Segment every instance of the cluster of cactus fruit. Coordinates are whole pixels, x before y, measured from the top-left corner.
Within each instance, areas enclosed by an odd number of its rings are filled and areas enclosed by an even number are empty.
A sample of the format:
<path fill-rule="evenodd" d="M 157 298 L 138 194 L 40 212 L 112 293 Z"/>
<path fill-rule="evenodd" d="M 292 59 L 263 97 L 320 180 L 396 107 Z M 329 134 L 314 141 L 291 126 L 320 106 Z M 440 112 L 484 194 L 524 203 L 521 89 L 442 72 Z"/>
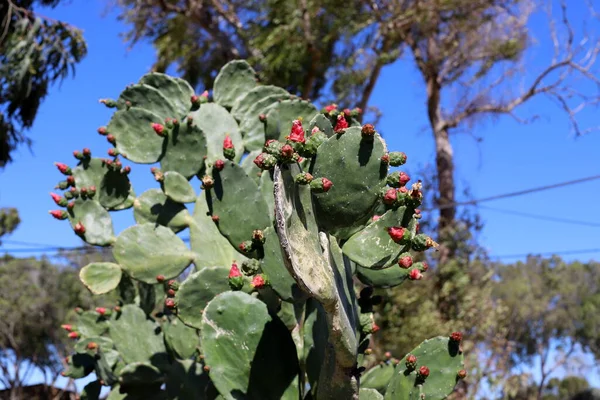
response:
<path fill-rule="evenodd" d="M 81 281 L 96 295 L 118 290 L 121 300 L 114 309 L 77 310 L 70 324 L 62 326 L 76 342 L 74 355 L 68 357 L 64 376 L 80 378 L 94 372 L 98 379 L 87 385 L 81 398 L 97 399 L 103 385 L 111 388 L 108 399 L 444 399 L 464 375 L 460 333 L 424 341 L 400 362 L 390 357 L 374 368 L 369 342 L 379 328 L 375 323 L 372 308 L 382 300 L 373 291 L 420 279 L 428 266 L 413 256 L 436 245 L 430 237 L 418 232 L 422 195 L 420 182 L 408 187 L 409 176 L 389 169 L 406 163 L 404 152 L 388 152 L 385 142 L 372 125 L 361 126 L 357 119 L 362 110 L 340 110 L 333 104 L 321 110 L 277 87 L 258 84 L 254 70 L 243 60 L 226 64 L 215 79 L 211 103 L 207 92 L 196 96 L 186 81 L 157 73 L 146 74 L 138 83 L 128 86 L 117 100 L 103 100 L 104 105 L 116 109 L 108 125 L 97 130 L 110 142 L 109 158 L 94 158 L 88 148 L 74 153 L 78 166 L 56 165 L 66 179 L 57 185 L 64 193 L 51 195 L 61 209 L 50 212 L 55 218 L 69 221 L 75 233 L 88 244 L 111 247 L 116 263 L 100 262 L 87 265 L 80 272 Z M 160 187 L 136 195 L 129 181 L 131 167 L 122 163 L 160 164 L 150 169 Z M 132 208 L 136 223 L 115 236 L 110 213 Z M 189 248 L 178 233 L 189 230 Z M 185 205 L 193 203 L 193 213 Z"/>

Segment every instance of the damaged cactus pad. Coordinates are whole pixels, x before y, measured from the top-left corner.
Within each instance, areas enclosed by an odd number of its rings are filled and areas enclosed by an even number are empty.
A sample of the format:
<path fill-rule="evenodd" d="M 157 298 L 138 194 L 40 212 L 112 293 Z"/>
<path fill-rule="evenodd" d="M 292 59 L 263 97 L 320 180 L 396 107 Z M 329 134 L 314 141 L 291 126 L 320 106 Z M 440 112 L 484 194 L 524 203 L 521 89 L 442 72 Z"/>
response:
<path fill-rule="evenodd" d="M 427 265 L 419 254 L 438 245 L 427 235 L 419 232 L 420 206 L 423 196 L 421 182 L 412 183 L 403 170 L 389 171 L 407 162 L 405 153 L 391 152 L 373 124 L 360 125 L 361 109 L 339 110 L 335 104 L 320 108 L 277 87 L 260 84 L 252 67 L 246 61 L 236 60 L 225 65 L 216 78 L 212 90 L 197 94 L 185 80 L 159 73 L 148 73 L 113 100 L 101 101 L 115 110 L 111 119 L 97 131 L 107 139 L 109 150 L 101 157 L 89 149 L 75 150 L 73 164 L 55 163 L 61 178 L 51 196 L 56 208 L 49 213 L 69 226 L 86 244 L 111 248 L 114 262 L 92 262 L 80 271 L 81 282 L 95 295 L 117 291 L 120 302 L 91 310 L 76 309 L 62 327 L 75 344 L 75 352 L 66 358 L 63 376 L 78 379 L 94 373 L 96 379 L 83 388 L 82 399 L 95 400 L 108 391 L 108 399 L 249 400 L 444 399 L 465 376 L 460 332 L 426 340 L 403 358 L 375 360 L 368 345 L 380 329 L 374 313 L 381 298 L 373 292 L 402 284 L 410 286 L 427 275 Z M 132 213 L 135 224 L 123 230 L 113 223 L 114 213 Z M 132 188 L 138 174 L 145 174 L 154 187 Z"/>

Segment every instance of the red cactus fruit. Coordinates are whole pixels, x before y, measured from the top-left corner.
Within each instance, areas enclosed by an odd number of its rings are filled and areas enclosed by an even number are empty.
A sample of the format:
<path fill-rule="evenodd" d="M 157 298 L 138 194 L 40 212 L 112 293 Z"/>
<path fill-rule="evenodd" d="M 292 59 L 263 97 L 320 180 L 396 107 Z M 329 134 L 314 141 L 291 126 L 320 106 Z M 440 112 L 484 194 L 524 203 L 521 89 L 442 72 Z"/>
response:
<path fill-rule="evenodd" d="M 381 218 L 381 216 L 379 215 L 374 215 L 372 218 L 372 222 L 375 222 Z"/>
<path fill-rule="evenodd" d="M 413 269 L 409 272 L 409 276 L 408 276 L 410 280 L 419 280 L 423 277 L 422 276 L 421 272 L 417 269 Z"/>
<path fill-rule="evenodd" d="M 409 236 L 410 233 L 405 228 L 401 227 L 392 227 L 388 228 L 388 233 L 394 242 L 399 243 L 400 243 L 406 240 L 406 236 Z"/>
<path fill-rule="evenodd" d="M 404 256 L 400 257 L 398 263 L 400 267 L 406 269 L 410 268 L 413 264 L 413 260 L 411 256 L 409 255 Z"/>
<path fill-rule="evenodd" d="M 381 162 L 386 165 L 389 164 L 390 161 L 389 154 L 384 154 L 381 158 Z"/>
<path fill-rule="evenodd" d="M 371 124 L 365 124 L 362 128 L 361 133 L 363 137 L 373 137 L 375 133 L 375 129 L 373 125 Z"/>
<path fill-rule="evenodd" d="M 165 280 L 165 276 L 163 275 L 158 275 L 157 274 L 156 279 L 158 283 L 163 283 Z"/>
<path fill-rule="evenodd" d="M 427 271 L 429 267 L 427 263 L 426 262 L 422 262 L 422 270 L 423 272 Z"/>
<path fill-rule="evenodd" d="M 152 127 L 156 134 L 160 136 L 164 136 L 164 131 L 165 127 L 161 124 L 156 123 L 152 123 Z"/>
<path fill-rule="evenodd" d="M 334 128 L 334 132 L 339 133 L 343 133 L 348 127 L 348 123 L 345 118 L 343 114 L 339 114 L 341 115 L 338 115 L 336 124 Z"/>
<path fill-rule="evenodd" d="M 83 159 L 83 155 L 82 154 L 79 150 L 75 150 L 74 152 L 73 150 L 73 156 L 77 159 L 79 160 Z"/>
<path fill-rule="evenodd" d="M 323 190 L 324 192 L 328 192 L 331 188 L 333 185 L 333 184 L 330 180 L 326 178 L 322 178 Z"/>
<path fill-rule="evenodd" d="M 106 127 L 102 126 L 98 128 L 97 131 L 99 134 L 104 136 L 107 135 L 107 131 Z"/>
<path fill-rule="evenodd" d="M 66 206 L 68 202 L 67 199 L 64 198 L 58 194 L 54 193 L 50 193 L 51 196 L 54 202 L 59 206 L 64 207 Z"/>
<path fill-rule="evenodd" d="M 399 177 L 399 184 L 402 186 L 406 185 L 410 180 L 410 177 L 404 172 L 400 172 Z"/>
<path fill-rule="evenodd" d="M 259 114 L 259 120 L 264 123 L 265 121 L 266 123 L 267 117 L 265 114 Z"/>
<path fill-rule="evenodd" d="M 429 368 L 425 366 L 421 366 L 418 370 L 418 376 L 423 379 L 427 378 L 429 376 L 430 372 Z"/>
<path fill-rule="evenodd" d="M 217 215 L 212 215 L 211 218 L 213 222 L 218 223 L 220 219 L 221 218 Z"/>
<path fill-rule="evenodd" d="M 233 149 L 234 147 L 231 137 L 228 135 L 227 134 L 223 142 L 223 149 Z"/>
<path fill-rule="evenodd" d="M 379 331 L 380 329 L 380 327 L 376 324 L 374 322 L 371 328 L 371 333 L 373 333 L 373 334 Z"/>
<path fill-rule="evenodd" d="M 81 235 L 83 235 L 86 231 L 85 227 L 84 226 L 81 222 L 77 222 L 79 223 L 75 224 L 74 228 L 73 228 L 76 234 Z"/>
<path fill-rule="evenodd" d="M 68 334 L 68 337 L 72 339 L 76 339 L 80 336 L 78 332 L 73 331 Z"/>
<path fill-rule="evenodd" d="M 258 289 L 263 288 L 266 284 L 264 277 L 260 274 L 257 275 L 256 274 L 252 280 L 251 284 L 254 288 Z"/>
<path fill-rule="evenodd" d="M 106 137 L 108 142 L 112 144 L 115 144 L 116 142 L 116 140 L 114 136 L 115 135 L 109 134 Z"/>
<path fill-rule="evenodd" d="M 61 325 L 61 328 L 68 332 L 70 332 L 74 329 L 73 328 L 71 324 L 65 324 Z"/>
<path fill-rule="evenodd" d="M 170 309 L 171 309 L 175 308 L 176 304 L 174 299 L 172 298 L 166 298 L 165 301 L 165 306 Z"/>
<path fill-rule="evenodd" d="M 383 197 L 383 203 L 387 205 L 391 205 L 395 203 L 397 199 L 397 193 L 395 189 L 390 189 L 386 191 Z"/>
<path fill-rule="evenodd" d="M 458 379 L 462 379 L 466 378 L 467 374 L 467 371 L 463 369 L 457 372 L 457 377 Z"/>
<path fill-rule="evenodd" d="M 167 296 L 170 297 L 175 297 L 176 293 L 176 291 L 172 289 L 168 289 L 167 292 Z"/>
<path fill-rule="evenodd" d="M 242 275 L 237 265 L 238 264 L 233 263 L 231 266 L 230 271 L 228 277 L 229 279 L 234 278 L 241 277 Z"/>
<path fill-rule="evenodd" d="M 408 369 L 412 370 L 412 369 L 416 368 L 417 362 L 417 357 L 411 354 L 409 354 L 406 358 L 405 364 Z"/>
<path fill-rule="evenodd" d="M 283 146 L 282 147 L 280 153 L 282 157 L 286 159 L 290 159 L 293 157 L 294 151 L 293 147 L 291 145 L 287 144 Z"/>
<path fill-rule="evenodd" d="M 218 171 L 222 171 L 225 165 L 225 162 L 223 160 L 219 159 L 215 161 L 214 166 Z"/>
<path fill-rule="evenodd" d="M 288 137 L 291 141 L 299 143 L 305 143 L 305 135 L 301 120 L 294 120 L 292 123 L 291 131 L 289 136 Z"/>
<path fill-rule="evenodd" d="M 98 344 L 95 342 L 89 342 L 86 347 L 88 348 L 86 349 L 93 350 L 98 348 Z"/>
<path fill-rule="evenodd" d="M 63 163 L 54 162 L 55 166 L 57 167 L 59 171 L 65 175 L 71 175 L 72 173 L 71 168 L 65 164 Z"/>
<path fill-rule="evenodd" d="M 450 336 L 450 340 L 454 342 L 461 342 L 463 337 L 461 332 L 453 332 Z"/>
<path fill-rule="evenodd" d="M 392 358 L 392 356 L 391 352 L 388 351 L 384 353 L 384 357 L 388 360 Z"/>
<path fill-rule="evenodd" d="M 326 106 L 325 105 L 324 110 L 328 113 L 329 113 L 337 109 L 337 104 L 331 104 Z"/>
<path fill-rule="evenodd" d="M 114 148 L 112 148 L 108 150 L 108 155 L 114 157 L 118 155 L 118 151 Z"/>
<path fill-rule="evenodd" d="M 102 307 L 97 307 L 95 310 L 98 314 L 103 315 L 106 313 L 106 308 Z"/>
<path fill-rule="evenodd" d="M 121 311 L 121 307 L 119 306 L 115 306 L 113 309 L 115 312 L 120 313 Z"/>

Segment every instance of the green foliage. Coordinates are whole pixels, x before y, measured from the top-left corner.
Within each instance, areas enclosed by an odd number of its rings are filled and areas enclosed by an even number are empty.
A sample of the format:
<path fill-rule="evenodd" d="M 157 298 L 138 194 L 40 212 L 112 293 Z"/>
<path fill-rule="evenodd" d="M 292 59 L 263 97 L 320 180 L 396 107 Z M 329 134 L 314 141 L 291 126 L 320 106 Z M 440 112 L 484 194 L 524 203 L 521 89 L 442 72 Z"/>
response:
<path fill-rule="evenodd" d="M 0 208 L 0 238 L 5 235 L 13 232 L 17 228 L 20 223 L 20 219 L 19 214 L 16 208 Z"/>
<path fill-rule="evenodd" d="M 314 105 L 302 100 L 285 100 L 272 105 L 261 130 L 252 133 L 264 146 L 252 161 L 256 169 L 239 160 L 248 155 L 237 121 L 227 108 L 237 105 L 250 94 L 260 104 L 259 93 L 269 99 L 274 90 L 258 91 L 252 68 L 243 60 L 226 65 L 215 80 L 215 104 L 203 95 L 185 99 L 176 78 L 154 73 L 142 77 L 140 83 L 127 87 L 116 102 L 104 101 L 118 109 L 103 134 L 111 135 L 114 128 L 112 159 L 94 159 L 88 150 L 76 156 L 79 164 L 72 169 L 62 163 L 55 164 L 67 178 L 64 207 L 75 232 L 87 243 L 110 247 L 116 262 L 91 263 L 81 270 L 81 280 L 95 294 L 119 290 L 123 302 L 110 310 L 102 308 L 81 312 L 68 330 L 78 340 L 68 374 L 79 377 L 95 371 L 101 383 L 129 396 L 186 398 L 203 392 L 206 398 L 291 399 L 305 398 L 336 399 L 359 396 L 359 369 L 372 335 L 378 331 L 373 314 L 372 288 L 363 284 L 375 282 L 379 288 L 419 279 L 428 268 L 422 263 L 405 270 L 396 264 L 399 254 L 412 251 L 416 254 L 436 245 L 429 237 L 416 233 L 422 185 L 387 187 L 389 166 L 404 163 L 404 155 L 388 153 L 384 140 L 372 127 L 361 127 L 354 118 L 358 111 L 318 111 Z M 462 358 L 459 341 L 449 343 L 446 337 L 433 339 L 414 350 L 427 363 L 432 375 L 423 383 L 412 375 L 393 376 L 384 386 L 395 395 L 412 396 L 413 386 L 438 399 L 452 393 Z M 160 162 L 161 168 L 150 168 L 161 189 L 144 191 L 138 198 L 130 184 L 123 184 L 132 168 L 122 164 L 127 161 Z M 137 224 L 113 236 L 110 214 L 119 199 L 130 199 Z M 144 143 L 134 157 L 119 150 L 119 140 L 130 143 L 153 134 L 162 141 Z M 83 187 L 101 179 L 101 188 L 95 195 Z M 398 195 L 396 201 L 382 204 L 382 196 L 390 190 Z M 190 228 L 190 249 L 176 233 Z M 197 202 L 191 217 L 183 203 Z M 370 281 L 355 272 L 360 268 L 370 272 Z M 143 124 L 127 115 L 148 115 Z M 400 279 L 389 280 L 389 271 L 399 271 Z M 363 259 L 356 255 L 368 247 L 371 252 Z M 370 222 L 377 212 L 384 214 L 380 222 Z M 379 396 L 364 390 L 361 396 Z M 198 196 L 193 188 L 198 186 L 203 190 Z M 102 190 L 116 186 L 126 190 Z M 61 210 L 52 215 L 63 219 Z M 407 385 L 407 376 L 417 383 Z M 260 174 L 259 180 L 246 173 Z"/>
<path fill-rule="evenodd" d="M 32 126 L 40 104 L 46 96 L 52 83 L 66 78 L 87 53 L 86 45 L 81 31 L 60 21 L 44 19 L 32 12 L 33 2 L 54 7 L 60 1 L 54 0 L 33 1 L 29 0 L 7 0 L 0 3 L 0 14 L 2 18 L 0 27 L 0 167 L 11 161 L 11 153 L 18 145 L 31 142 L 23 133 Z"/>

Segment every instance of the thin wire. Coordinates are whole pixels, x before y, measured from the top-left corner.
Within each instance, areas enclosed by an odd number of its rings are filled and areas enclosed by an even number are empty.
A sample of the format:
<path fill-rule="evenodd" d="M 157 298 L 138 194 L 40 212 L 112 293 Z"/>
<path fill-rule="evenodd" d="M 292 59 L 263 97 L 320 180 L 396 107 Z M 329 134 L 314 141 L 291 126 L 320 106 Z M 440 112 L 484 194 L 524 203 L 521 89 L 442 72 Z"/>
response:
<path fill-rule="evenodd" d="M 488 257 L 497 259 L 502 258 L 520 258 L 530 256 L 541 256 L 564 255 L 576 254 L 595 253 L 600 253 L 600 248 L 596 248 L 594 249 L 590 249 L 568 250 L 561 251 L 539 252 L 534 252 L 518 254 L 496 255 L 497 256 L 491 255 Z"/>
<path fill-rule="evenodd" d="M 600 179 L 600 175 L 595 175 L 593 176 L 587 177 L 569 181 L 543 186 L 523 190 L 519 191 L 496 195 L 480 199 L 467 201 L 457 202 L 431 207 L 422 211 L 441 210 L 466 205 L 473 205 L 485 202 L 528 194 L 557 188 L 599 179 Z"/>
<path fill-rule="evenodd" d="M 512 210 L 502 209 L 493 207 L 485 206 L 479 206 L 480 208 L 498 212 L 502 213 L 509 214 L 541 220 L 578 225 L 594 227 L 600 227 L 600 223 L 584 221 L 567 219 L 561 218 L 528 213 Z"/>

